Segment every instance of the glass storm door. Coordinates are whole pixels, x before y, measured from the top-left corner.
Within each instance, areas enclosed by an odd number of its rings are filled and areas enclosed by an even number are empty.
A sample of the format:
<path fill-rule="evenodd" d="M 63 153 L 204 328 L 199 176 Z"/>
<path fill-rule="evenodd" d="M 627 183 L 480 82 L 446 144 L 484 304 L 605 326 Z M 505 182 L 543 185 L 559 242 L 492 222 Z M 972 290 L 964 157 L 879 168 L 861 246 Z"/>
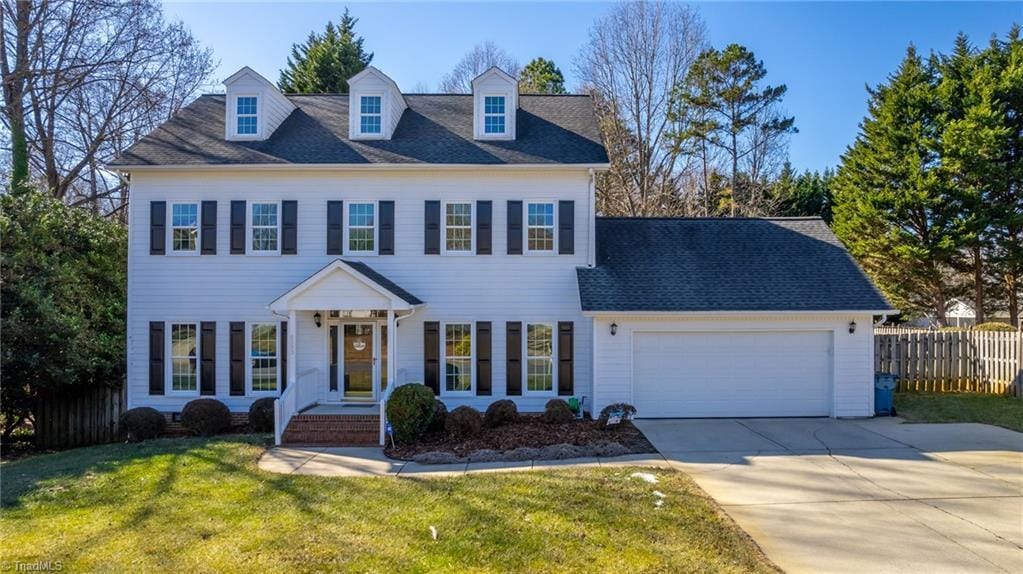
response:
<path fill-rule="evenodd" d="M 341 325 L 342 336 L 341 340 L 343 363 L 343 395 L 345 399 L 364 400 L 371 400 L 375 397 L 374 389 L 376 358 L 375 324 L 369 323 L 347 323 Z"/>

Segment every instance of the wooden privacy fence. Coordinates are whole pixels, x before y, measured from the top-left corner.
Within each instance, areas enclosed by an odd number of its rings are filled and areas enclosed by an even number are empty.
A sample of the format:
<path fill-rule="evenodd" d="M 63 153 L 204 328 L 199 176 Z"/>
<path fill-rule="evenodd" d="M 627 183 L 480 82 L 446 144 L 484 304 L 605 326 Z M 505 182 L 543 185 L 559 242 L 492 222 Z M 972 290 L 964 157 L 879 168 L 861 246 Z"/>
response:
<path fill-rule="evenodd" d="M 952 392 L 973 392 L 1008 395 L 1023 397 L 1023 336 L 1020 332 L 999 332 L 968 330 L 960 331 L 944 331 L 882 327 L 875 329 L 874 344 L 875 370 L 899 376 L 899 391 Z"/>
<path fill-rule="evenodd" d="M 118 420 L 127 403 L 125 386 L 109 387 L 104 386 L 42 394 L 38 398 L 34 419 L 35 440 L 37 448 L 46 449 L 66 448 L 119 441 Z"/>

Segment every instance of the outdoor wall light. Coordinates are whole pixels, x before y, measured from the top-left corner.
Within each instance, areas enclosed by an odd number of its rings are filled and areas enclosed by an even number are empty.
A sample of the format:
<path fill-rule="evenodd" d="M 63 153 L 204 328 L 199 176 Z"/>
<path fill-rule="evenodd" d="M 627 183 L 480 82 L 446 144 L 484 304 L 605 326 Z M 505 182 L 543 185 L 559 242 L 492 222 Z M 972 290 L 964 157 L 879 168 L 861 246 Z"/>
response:
<path fill-rule="evenodd" d="M 610 335 L 615 336 L 617 332 L 618 327 L 617 323 L 613 322 L 610 327 Z"/>
<path fill-rule="evenodd" d="M 851 321 L 849 325 L 849 333 L 851 334 L 855 333 L 856 327 L 857 325 L 855 321 Z"/>
<path fill-rule="evenodd" d="M 320 313 L 316 312 L 313 317 L 316 327 L 319 328 L 321 327 L 321 321 L 322 317 Z"/>

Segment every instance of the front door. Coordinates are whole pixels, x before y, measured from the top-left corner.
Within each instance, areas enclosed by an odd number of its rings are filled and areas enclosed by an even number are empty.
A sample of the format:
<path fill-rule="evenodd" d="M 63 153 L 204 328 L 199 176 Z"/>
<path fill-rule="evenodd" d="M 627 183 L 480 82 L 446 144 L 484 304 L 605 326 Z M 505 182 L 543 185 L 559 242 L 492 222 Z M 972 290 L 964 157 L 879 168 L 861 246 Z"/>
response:
<path fill-rule="evenodd" d="M 370 401 L 375 398 L 375 388 L 377 356 L 377 347 L 375 337 L 375 325 L 371 323 L 342 323 L 341 328 L 341 346 L 342 368 L 340 369 L 343 398 L 347 400 L 365 400 Z"/>

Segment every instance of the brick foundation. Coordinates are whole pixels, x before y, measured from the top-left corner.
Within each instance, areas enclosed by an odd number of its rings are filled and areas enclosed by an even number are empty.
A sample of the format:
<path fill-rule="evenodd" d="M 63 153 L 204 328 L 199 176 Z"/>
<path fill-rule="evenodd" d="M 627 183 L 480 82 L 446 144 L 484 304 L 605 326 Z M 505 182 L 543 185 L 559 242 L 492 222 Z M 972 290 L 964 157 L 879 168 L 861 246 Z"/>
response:
<path fill-rule="evenodd" d="M 173 419 L 177 418 L 180 419 L 180 412 L 163 412 L 166 422 L 164 433 L 166 435 L 176 436 L 189 435 L 188 431 L 183 428 L 180 422 Z M 231 412 L 231 430 L 244 431 L 248 425 L 248 412 Z"/>

